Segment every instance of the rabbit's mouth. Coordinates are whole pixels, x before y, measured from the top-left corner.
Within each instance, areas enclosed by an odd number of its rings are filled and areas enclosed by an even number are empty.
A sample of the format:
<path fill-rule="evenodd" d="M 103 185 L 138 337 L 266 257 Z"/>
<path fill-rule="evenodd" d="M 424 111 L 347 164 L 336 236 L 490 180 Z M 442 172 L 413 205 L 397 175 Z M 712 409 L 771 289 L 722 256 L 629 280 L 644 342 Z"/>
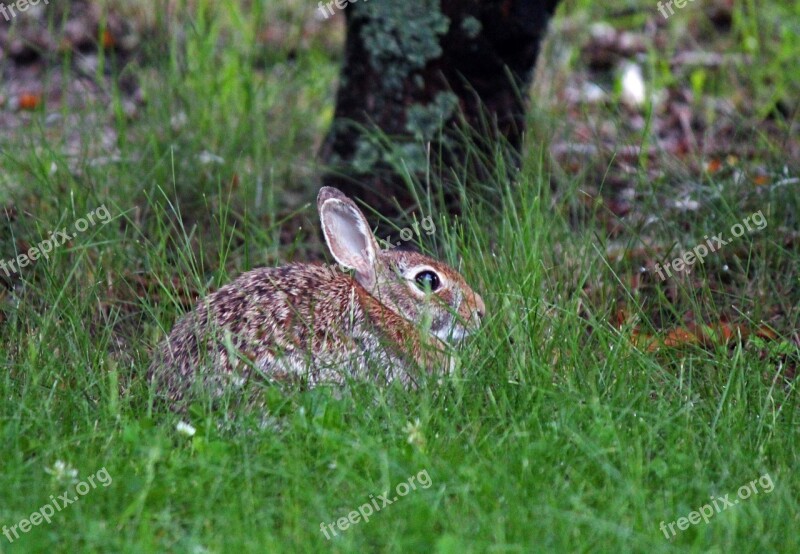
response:
<path fill-rule="evenodd" d="M 435 336 L 444 342 L 453 345 L 461 342 L 471 334 L 463 325 L 455 325 L 449 328 L 441 328 L 433 333 Z"/>
<path fill-rule="evenodd" d="M 453 345 L 457 345 L 480 328 L 485 309 L 483 302 L 479 295 L 472 293 L 472 296 L 465 300 L 458 295 L 455 300 L 458 308 L 454 310 L 449 307 L 447 316 L 441 318 L 431 329 L 432 334 L 444 342 Z"/>

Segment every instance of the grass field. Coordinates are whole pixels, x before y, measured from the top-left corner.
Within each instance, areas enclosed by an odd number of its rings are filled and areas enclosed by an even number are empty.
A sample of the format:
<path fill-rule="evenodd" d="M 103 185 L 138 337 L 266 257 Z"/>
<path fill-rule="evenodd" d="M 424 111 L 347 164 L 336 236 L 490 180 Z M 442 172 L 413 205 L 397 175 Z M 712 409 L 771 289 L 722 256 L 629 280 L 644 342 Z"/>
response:
<path fill-rule="evenodd" d="M 485 197 L 470 197 L 462 217 L 449 217 L 431 199 L 415 217 L 432 216 L 437 230 L 420 244 L 458 267 L 487 303 L 486 324 L 463 349 L 455 375 L 431 378 L 414 391 L 355 382 L 350 388 L 267 393 L 272 424 L 263 426 L 264 413 L 212 411 L 199 402 L 181 417 L 157 406 L 144 377 L 151 350 L 195 298 L 251 268 L 323 256 L 312 199 L 318 183 L 314 154 L 330 122 L 343 28 L 341 21 L 312 21 L 314 6 L 288 0 L 252 4 L 200 0 L 166 10 L 123 1 L 117 10 L 146 27 L 136 57 L 120 71 L 100 53 L 93 68 L 100 91 L 77 107 L 47 103 L 23 115 L 25 126 L 0 133 L 0 260 L 14 260 L 31 245 L 53 244 L 47 258 L 0 276 L 0 445 L 0 526 L 0 552 L 560 552 L 800 552 L 800 406 L 796 370 L 800 353 L 800 275 L 798 121 L 800 8 L 797 3 L 736 3 L 728 31 L 712 34 L 695 3 L 669 17 L 662 44 L 647 44 L 640 59 L 649 91 L 684 85 L 694 94 L 686 109 L 705 118 L 708 134 L 721 121 L 715 102 L 729 102 L 735 132 L 722 147 L 638 157 L 625 177 L 635 192 L 630 213 L 620 218 L 602 202 L 603 178 L 615 171 L 611 163 L 559 165 L 548 154 L 550 146 L 587 121 L 611 122 L 620 144 L 654 145 L 658 110 L 641 107 L 639 127 L 617 102 L 619 84 L 607 83 L 612 101 L 575 111 L 554 98 L 576 76 L 588 75 L 581 49 L 591 23 L 605 17 L 615 28 L 635 30 L 661 18 L 654 4 L 626 2 L 620 11 L 582 0 L 562 5 L 540 68 L 524 165 L 517 180 L 478 183 Z M 680 71 L 665 61 L 689 41 L 711 52 L 736 53 L 749 61 Z M 652 263 L 666 263 L 721 232 L 732 240 L 692 268 L 661 281 Z M 45 80 L 67 75 L 74 62 L 66 53 L 52 59 Z M 759 212 L 766 223 L 731 239 L 732 227 Z M 131 104 L 117 78 L 137 78 L 143 98 Z M 52 522 L 18 526 L 41 508 Z M 361 507 L 358 522 L 336 525 Z M 78 501 L 61 507 L 63 492 Z"/>

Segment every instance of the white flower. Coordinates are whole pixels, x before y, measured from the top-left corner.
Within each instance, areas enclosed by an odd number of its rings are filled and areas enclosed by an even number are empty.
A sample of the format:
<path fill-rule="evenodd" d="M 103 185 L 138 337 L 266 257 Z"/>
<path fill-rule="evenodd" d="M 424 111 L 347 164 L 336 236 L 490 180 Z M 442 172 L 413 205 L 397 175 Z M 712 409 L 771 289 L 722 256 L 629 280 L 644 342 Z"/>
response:
<path fill-rule="evenodd" d="M 187 114 L 183 111 L 181 111 L 171 117 L 170 123 L 173 130 L 177 131 L 181 129 L 188 123 L 188 119 Z"/>
<path fill-rule="evenodd" d="M 206 150 L 204 150 L 198 155 L 198 159 L 202 165 L 206 165 L 215 164 L 219 165 L 224 163 L 224 158 L 217 155 Z"/>
<path fill-rule="evenodd" d="M 56 461 L 51 468 L 45 468 L 45 472 L 53 476 L 58 482 L 72 484 L 77 483 L 77 479 L 78 471 L 62 460 L 56 460 Z"/>
<path fill-rule="evenodd" d="M 407 422 L 403 429 L 407 434 L 407 442 L 423 449 L 426 443 L 419 418 L 416 418 L 414 422 Z"/>
<path fill-rule="evenodd" d="M 631 107 L 637 107 L 642 105 L 645 101 L 645 84 L 641 69 L 637 64 L 629 63 L 623 67 L 621 79 L 621 101 Z"/>
<path fill-rule="evenodd" d="M 197 430 L 190 424 L 183 421 L 177 422 L 176 429 L 177 431 L 182 434 L 190 437 L 194 436 Z"/>

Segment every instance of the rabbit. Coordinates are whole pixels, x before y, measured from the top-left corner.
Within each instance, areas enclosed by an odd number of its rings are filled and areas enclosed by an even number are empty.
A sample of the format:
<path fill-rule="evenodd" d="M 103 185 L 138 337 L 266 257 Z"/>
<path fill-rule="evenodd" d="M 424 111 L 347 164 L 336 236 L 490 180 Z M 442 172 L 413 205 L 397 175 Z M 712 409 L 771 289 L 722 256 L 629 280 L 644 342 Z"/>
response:
<path fill-rule="evenodd" d="M 479 328 L 485 313 L 484 301 L 452 267 L 416 252 L 398 248 L 381 249 L 361 210 L 337 188 L 324 187 L 318 192 L 317 205 L 326 245 L 341 268 L 354 271 L 353 275 L 327 265 L 295 263 L 281 267 L 252 269 L 197 303 L 195 309 L 182 317 L 159 347 L 148 371 L 148 380 L 172 403 L 180 403 L 195 385 L 210 391 L 213 397 L 219 397 L 232 386 L 235 390 L 257 375 L 272 382 L 303 381 L 310 387 L 323 383 L 342 384 L 349 378 L 376 380 L 384 384 L 398 379 L 404 386 L 414 386 L 420 370 L 431 373 L 452 371 L 448 349 Z"/>

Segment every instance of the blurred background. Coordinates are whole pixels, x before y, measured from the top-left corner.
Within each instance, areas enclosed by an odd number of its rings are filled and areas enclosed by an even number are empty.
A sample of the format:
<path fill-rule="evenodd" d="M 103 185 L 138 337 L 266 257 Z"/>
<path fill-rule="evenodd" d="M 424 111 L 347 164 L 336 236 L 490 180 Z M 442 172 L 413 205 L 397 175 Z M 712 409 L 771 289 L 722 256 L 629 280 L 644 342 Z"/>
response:
<path fill-rule="evenodd" d="M 408 203 L 394 215 L 364 207 L 369 219 L 391 240 L 411 222 L 431 218 L 437 232 L 415 234 L 416 246 L 457 266 L 488 304 L 485 329 L 466 347 L 455 377 L 417 392 L 360 388 L 342 395 L 317 390 L 267 394 L 265 414 L 280 421 L 273 428 L 251 413 L 220 422 L 207 404 L 196 405 L 188 418 L 198 434 L 187 438 L 155 407 L 143 376 L 153 347 L 196 300 L 248 269 L 294 261 L 328 261 L 312 200 L 330 168 L 320 153 L 334 120 L 346 39 L 343 9 L 326 18 L 312 0 L 190 0 L 44 1 L 34 5 L 0 2 L 0 136 L 0 260 L 9 262 L 103 206 L 111 215 L 23 267 L 0 273 L 0 439 L 7 453 L 0 462 L 0 523 L 15 523 L 61 488 L 43 468 L 65 460 L 86 476 L 105 465 L 115 484 L 88 497 L 48 528 L 37 528 L 12 545 L 0 541 L 0 552 L 70 551 L 367 551 L 506 552 L 553 551 L 798 551 L 797 370 L 800 345 L 800 194 L 800 1 L 707 0 L 668 3 L 640 0 L 605 3 L 565 0 L 559 4 L 541 48 L 531 86 L 523 88 L 525 133 L 516 158 L 484 137 L 465 136 L 465 152 L 483 151 L 484 171 L 452 159 L 443 171 L 413 164 L 391 133 L 373 135 L 379 157 L 398 174 Z M 434 486 L 410 494 L 385 514 L 329 543 L 318 531 L 319 521 L 331 521 L 372 494 L 427 468 Z M 668 541 L 657 527 L 770 470 L 776 490 Z M 760 211 L 767 226 L 734 240 L 692 268 L 661 279 L 655 269 Z M 454 210 L 442 190 L 461 201 Z"/>

